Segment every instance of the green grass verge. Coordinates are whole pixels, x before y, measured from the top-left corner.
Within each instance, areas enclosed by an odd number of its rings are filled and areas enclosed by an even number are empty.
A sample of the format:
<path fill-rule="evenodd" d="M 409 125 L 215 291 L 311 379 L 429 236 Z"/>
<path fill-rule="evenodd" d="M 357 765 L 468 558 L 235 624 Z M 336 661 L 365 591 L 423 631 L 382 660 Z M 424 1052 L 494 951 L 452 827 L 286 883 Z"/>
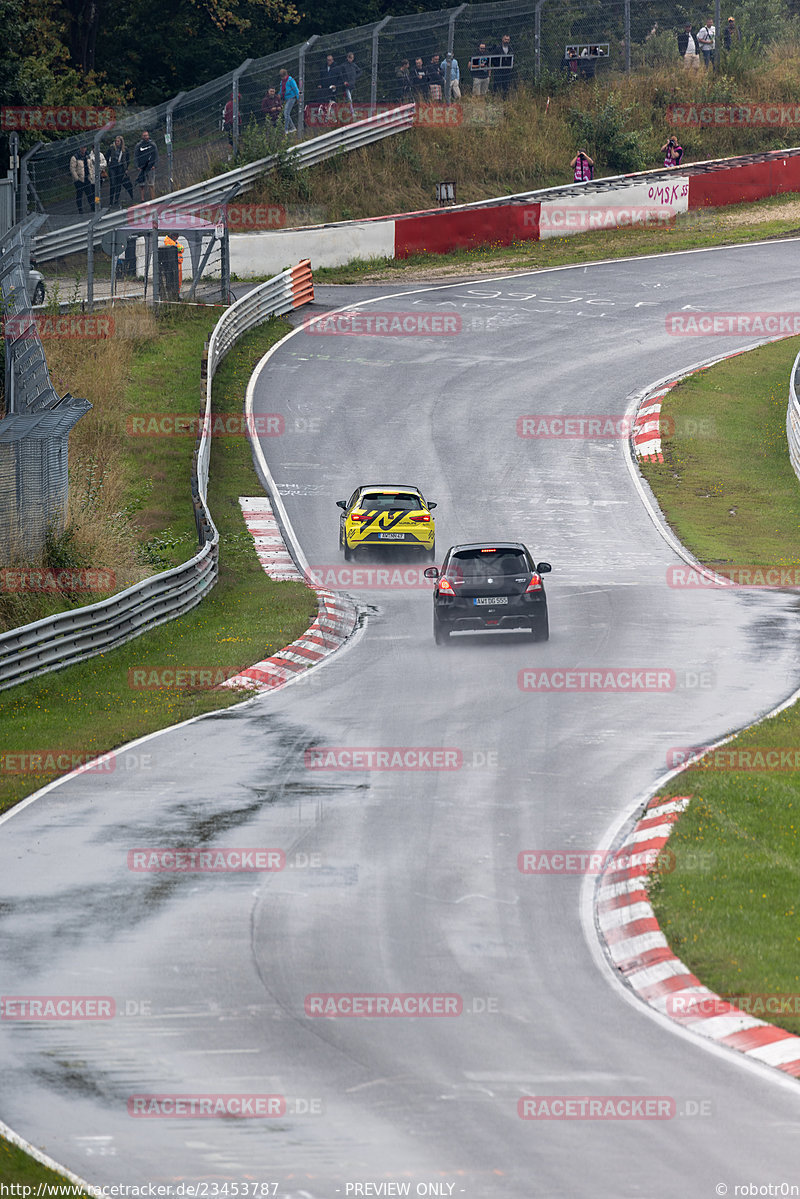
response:
<path fill-rule="evenodd" d="M 80 1199 L 81 1193 L 77 1188 L 68 1192 L 66 1188 L 72 1188 L 76 1184 L 69 1183 L 64 1175 L 48 1169 L 15 1145 L 0 1137 L 0 1182 L 34 1185 L 45 1184 L 64 1187 L 63 1192 L 54 1190 L 53 1194 L 72 1194 L 75 1199 Z"/>
<path fill-rule="evenodd" d="M 277 582 L 268 578 L 259 563 L 238 504 L 238 496 L 262 493 L 252 463 L 249 441 L 243 436 L 213 438 L 208 502 L 220 533 L 220 580 L 210 594 L 191 612 L 108 653 L 0 693 L 0 724 L 6 730 L 0 764 L 0 813 L 60 774 L 65 769 L 18 769 L 30 764 L 19 755 L 58 753 L 83 758 L 105 752 L 133 739 L 201 713 L 226 707 L 242 698 L 242 693 L 204 688 L 137 690 L 129 685 L 129 671 L 175 669 L 224 671 L 228 674 L 270 655 L 306 630 L 316 611 L 316 596 L 300 582 Z M 257 361 L 291 326 L 277 319 L 246 336 L 223 362 L 214 383 L 214 411 L 242 413 L 246 383 Z M 184 471 L 185 505 L 190 510 L 188 471 Z"/>
<path fill-rule="evenodd" d="M 673 950 L 705 984 L 723 996 L 740 996 L 743 1009 L 800 1035 L 800 999 L 793 1001 L 791 1013 L 770 1011 L 757 996 L 800 996 L 800 933 L 797 877 L 800 860 L 800 770 L 730 769 L 746 762 L 731 753 L 800 746 L 800 712 L 796 706 L 737 736 L 722 752 L 676 777 L 660 794 L 692 796 L 692 802 L 675 827 L 668 844 L 675 857 L 675 869 L 658 875 L 651 890 L 655 912 Z M 642 469 L 668 521 L 683 543 L 701 560 L 724 574 L 726 565 L 786 565 L 800 562 L 800 486 L 789 461 L 784 428 L 791 366 L 800 346 L 800 338 L 791 338 L 726 361 L 687 379 L 669 392 L 661 413 L 675 422 L 675 433 L 664 440 L 664 464 L 642 464 Z"/>
<path fill-rule="evenodd" d="M 553 238 L 538 242 L 519 242 L 509 246 L 487 245 L 472 249 L 459 249 L 446 254 L 417 254 L 404 259 L 357 260 L 345 266 L 314 269 L 316 283 L 362 283 L 401 279 L 404 273 L 423 269 L 433 277 L 439 272 L 452 274 L 455 268 L 463 267 L 464 275 L 488 271 L 544 269 L 577 263 L 761 241 L 800 232 L 797 218 L 770 217 L 770 210 L 788 201 L 800 199 L 794 192 L 750 204 L 733 205 L 722 209 L 695 211 L 677 218 L 673 226 L 647 228 L 639 227 L 589 232 L 564 238 Z M 744 224 L 731 225 L 730 217 L 747 218 Z"/>

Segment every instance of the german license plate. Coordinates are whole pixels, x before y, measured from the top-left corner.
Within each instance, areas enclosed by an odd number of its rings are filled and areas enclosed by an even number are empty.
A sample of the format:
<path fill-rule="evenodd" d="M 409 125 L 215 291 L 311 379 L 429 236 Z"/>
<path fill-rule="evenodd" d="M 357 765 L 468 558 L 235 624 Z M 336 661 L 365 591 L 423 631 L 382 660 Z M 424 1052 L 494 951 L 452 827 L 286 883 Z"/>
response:
<path fill-rule="evenodd" d="M 509 601 L 507 596 L 499 596 L 497 597 L 480 597 L 473 600 L 474 605 L 481 606 L 492 606 L 507 605 Z"/>
<path fill-rule="evenodd" d="M 379 533 L 379 539 L 390 540 L 403 540 L 405 535 L 402 533 Z"/>

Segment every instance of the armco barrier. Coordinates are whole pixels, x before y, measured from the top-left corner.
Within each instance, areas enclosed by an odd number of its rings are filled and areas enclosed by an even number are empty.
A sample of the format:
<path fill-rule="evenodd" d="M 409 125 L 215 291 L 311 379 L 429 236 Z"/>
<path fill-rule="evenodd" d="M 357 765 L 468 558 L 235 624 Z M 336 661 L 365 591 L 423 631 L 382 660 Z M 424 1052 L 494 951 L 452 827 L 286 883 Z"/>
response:
<path fill-rule="evenodd" d="M 789 400 L 787 412 L 786 426 L 788 445 L 791 463 L 796 475 L 800 478 L 800 402 L 797 391 L 797 386 L 800 381 L 800 355 L 799 353 L 793 365 L 790 378 L 789 393 Z"/>
<path fill-rule="evenodd" d="M 298 169 L 305 169 L 336 155 L 371 144 L 412 127 L 415 109 L 414 104 L 407 103 L 365 119 L 324 133 L 286 151 L 286 158 Z M 279 155 L 272 155 L 210 179 L 137 206 L 138 218 L 144 221 L 149 213 L 155 214 L 165 209 L 176 208 L 183 210 L 201 209 L 222 202 L 236 186 L 243 192 L 279 164 Z M 38 263 L 86 249 L 90 224 L 78 221 L 35 238 L 33 256 Z M 127 209 L 116 212 L 106 212 L 92 223 L 94 244 L 99 245 L 104 235 L 114 229 L 124 227 L 128 218 Z"/>
<path fill-rule="evenodd" d="M 634 207 L 648 206 L 662 214 L 678 215 L 688 209 L 735 204 L 800 189 L 800 148 L 692 164 L 676 170 L 660 169 L 505 196 L 469 204 L 358 221 L 342 222 L 296 229 L 230 235 L 231 269 L 241 277 L 261 275 L 290 259 L 300 246 L 314 268 L 344 265 L 355 259 L 400 258 L 419 253 L 446 253 L 451 250 L 489 244 L 501 245 L 548 236 L 566 236 L 585 231 L 579 221 L 557 230 L 551 226 L 544 234 L 545 215 L 557 207 L 620 213 L 617 221 L 604 220 L 602 228 L 630 223 L 627 215 Z"/>
<path fill-rule="evenodd" d="M 224 313 L 211 334 L 205 358 L 205 392 L 201 428 L 193 460 L 192 493 L 201 548 L 198 554 L 182 565 L 152 577 L 104 601 L 44 619 L 0 635 L 0 689 L 98 655 L 184 613 L 196 606 L 217 581 L 219 536 L 207 506 L 207 492 L 210 451 L 209 423 L 213 377 L 220 362 L 241 336 L 271 316 L 285 314 L 313 299 L 313 284 L 308 260 L 255 288 Z"/>

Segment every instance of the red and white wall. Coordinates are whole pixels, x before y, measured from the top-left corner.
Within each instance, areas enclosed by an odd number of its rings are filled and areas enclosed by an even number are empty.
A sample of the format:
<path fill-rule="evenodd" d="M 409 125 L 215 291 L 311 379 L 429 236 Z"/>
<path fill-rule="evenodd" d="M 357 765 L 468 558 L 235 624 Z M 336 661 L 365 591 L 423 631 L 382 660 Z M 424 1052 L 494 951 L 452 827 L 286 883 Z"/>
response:
<path fill-rule="evenodd" d="M 230 235 L 231 271 L 240 278 L 270 276 L 302 257 L 311 259 L 312 268 L 346 265 L 355 259 L 401 258 L 420 253 L 440 253 L 487 244 L 502 245 L 635 224 L 660 224 L 690 210 L 746 202 L 800 189 L 800 151 L 777 151 L 767 154 L 693 165 L 680 171 L 661 170 L 601 180 L 589 185 L 570 185 L 480 203 L 361 221 Z"/>

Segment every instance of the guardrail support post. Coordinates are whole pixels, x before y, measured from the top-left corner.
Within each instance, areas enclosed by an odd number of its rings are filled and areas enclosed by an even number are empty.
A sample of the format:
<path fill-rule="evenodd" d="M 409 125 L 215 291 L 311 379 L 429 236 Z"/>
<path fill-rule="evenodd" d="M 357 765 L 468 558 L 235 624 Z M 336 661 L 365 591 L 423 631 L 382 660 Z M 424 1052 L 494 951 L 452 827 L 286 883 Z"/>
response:
<path fill-rule="evenodd" d="M 185 95 L 185 90 L 177 94 L 167 105 L 165 117 L 165 136 L 164 138 L 167 149 L 168 169 L 168 192 L 174 190 L 173 167 L 173 113 L 176 106 Z"/>
<path fill-rule="evenodd" d="M 535 31 L 534 35 L 535 49 L 535 82 L 539 81 L 541 73 L 541 11 L 545 0 L 537 0 L 535 11 Z"/>
<path fill-rule="evenodd" d="M 377 80 L 378 72 L 379 34 L 392 18 L 388 16 L 377 23 L 372 34 L 372 60 L 370 101 L 371 107 L 374 111 L 377 101 Z"/>
<path fill-rule="evenodd" d="M 239 80 L 241 75 L 253 61 L 252 58 L 248 58 L 237 68 L 232 72 L 232 96 L 233 100 L 232 115 L 232 127 L 233 157 L 236 158 L 238 154 L 239 134 L 239 119 L 240 103 Z"/>
<path fill-rule="evenodd" d="M 300 48 L 299 52 L 298 71 L 298 79 L 299 97 L 298 101 L 299 109 L 297 124 L 298 140 L 303 137 L 304 129 L 305 80 L 305 60 L 307 51 L 315 42 L 319 40 L 319 35 L 312 35 Z"/>

